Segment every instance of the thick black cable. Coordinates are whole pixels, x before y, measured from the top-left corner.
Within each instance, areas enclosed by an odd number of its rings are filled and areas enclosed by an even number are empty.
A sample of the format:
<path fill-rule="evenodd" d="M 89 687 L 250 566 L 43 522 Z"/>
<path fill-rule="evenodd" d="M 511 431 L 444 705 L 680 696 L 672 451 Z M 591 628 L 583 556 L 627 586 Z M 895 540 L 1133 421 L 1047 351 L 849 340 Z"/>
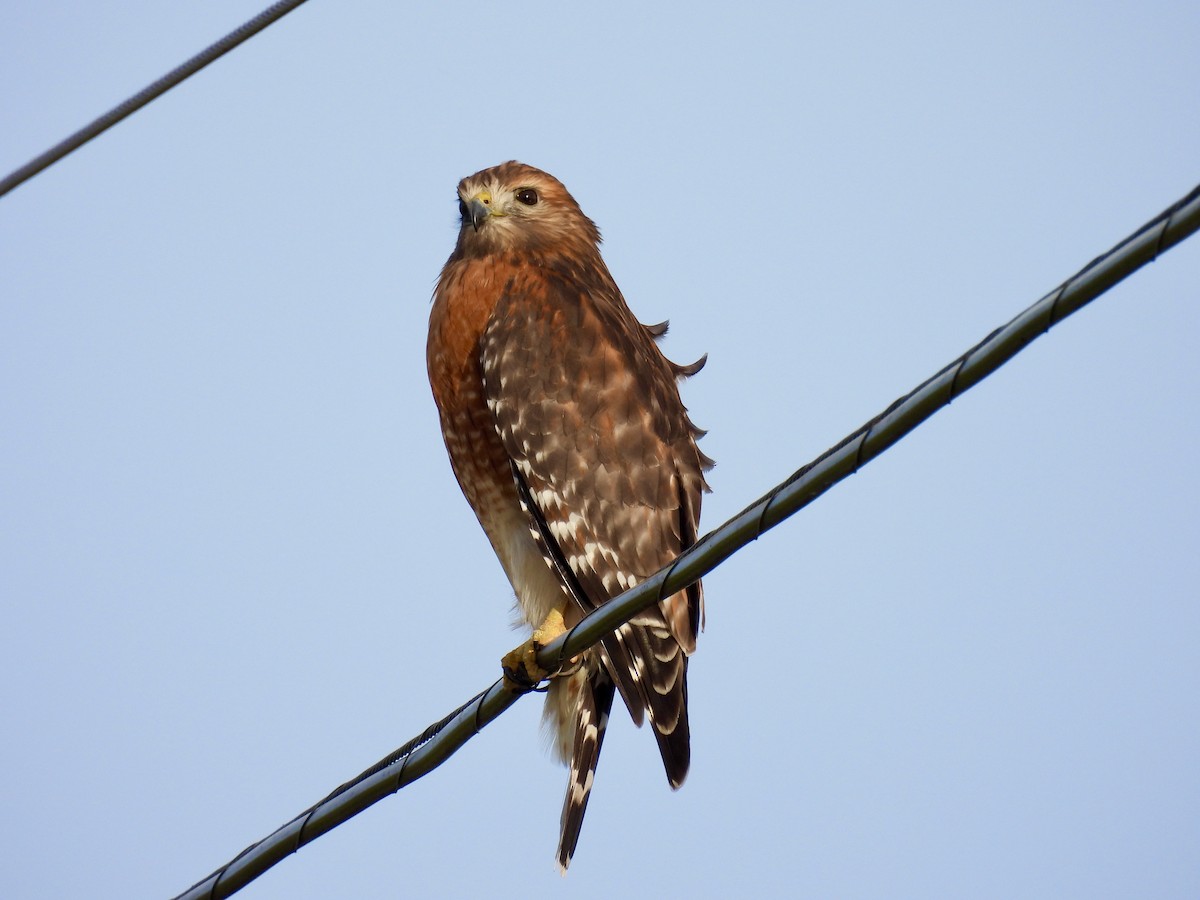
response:
<path fill-rule="evenodd" d="M 0 180 L 0 197 L 83 145 L 211 63 L 299 6 L 307 0 L 281 0 L 259 14 L 131 97 L 46 151 Z"/>
<path fill-rule="evenodd" d="M 1095 258 L 1073 276 L 874 417 L 735 516 L 705 536 L 669 566 L 585 616 L 568 635 L 552 640 L 538 655 L 538 664 L 549 670 L 557 658 L 574 656 L 654 603 L 689 586 L 741 548 L 812 502 L 837 482 L 853 474 L 947 404 L 970 389 L 1063 319 L 1200 229 L 1200 185 L 1107 252 Z"/>
<path fill-rule="evenodd" d="M 983 340 L 714 531 L 653 576 L 596 609 L 565 634 L 548 643 L 537 655 L 538 665 L 549 671 L 594 645 L 649 606 L 690 586 L 741 548 L 804 507 L 841 480 L 855 472 L 1010 359 L 1040 335 L 1200 228 L 1200 190 L 1199 186 L 1176 203 Z M 438 766 L 520 697 L 498 681 L 421 735 L 243 853 L 174 900 L 206 900 L 227 897 L 292 852 Z"/>
<path fill-rule="evenodd" d="M 403 779 L 404 764 L 412 753 L 432 739 L 466 709 L 478 703 L 486 691 L 468 701 L 438 722 L 355 777 L 332 791 L 323 799 L 299 814 L 269 837 L 246 848 L 228 863 L 199 881 L 178 897 L 227 897 L 279 859 L 272 860 L 269 865 L 261 867 L 253 865 L 248 868 L 256 874 L 239 882 L 228 877 L 238 864 L 262 848 L 277 835 L 285 834 L 294 838 L 289 848 L 285 843 L 279 858 L 289 855 L 317 836 L 306 834 L 306 825 L 318 809 L 369 778 L 400 762 L 401 768 L 397 774 L 398 788 L 406 783 Z"/>

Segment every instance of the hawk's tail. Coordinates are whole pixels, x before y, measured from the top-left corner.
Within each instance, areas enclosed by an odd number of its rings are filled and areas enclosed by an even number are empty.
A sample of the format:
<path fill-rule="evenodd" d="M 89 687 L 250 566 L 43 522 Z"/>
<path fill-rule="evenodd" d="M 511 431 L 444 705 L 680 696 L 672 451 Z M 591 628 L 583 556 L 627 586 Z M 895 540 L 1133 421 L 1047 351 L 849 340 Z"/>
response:
<path fill-rule="evenodd" d="M 575 712 L 575 728 L 573 745 L 568 763 L 569 775 L 561 819 L 561 829 L 557 857 L 560 873 L 565 874 L 576 847 L 593 782 L 594 776 L 614 697 L 615 684 L 602 666 L 598 666 L 587 678 L 580 692 Z"/>
<path fill-rule="evenodd" d="M 687 653 L 665 626 L 658 610 L 652 608 L 616 631 L 604 648 L 611 664 L 621 677 L 618 686 L 635 722 L 641 726 L 643 710 L 648 714 L 671 789 L 679 788 L 687 775 L 690 764 L 690 731 L 687 706 Z M 610 648 L 615 648 L 616 656 L 609 652 Z"/>

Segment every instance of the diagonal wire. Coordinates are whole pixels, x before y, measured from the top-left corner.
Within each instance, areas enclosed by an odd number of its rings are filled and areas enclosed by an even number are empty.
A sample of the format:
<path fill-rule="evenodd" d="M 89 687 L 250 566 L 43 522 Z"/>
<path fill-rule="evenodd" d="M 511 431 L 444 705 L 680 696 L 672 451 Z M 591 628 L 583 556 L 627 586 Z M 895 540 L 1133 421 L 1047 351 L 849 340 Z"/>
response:
<path fill-rule="evenodd" d="M 600 607 L 538 652 L 538 664 L 553 671 L 649 606 L 689 586 L 747 544 L 787 518 L 893 445 L 932 415 L 1008 361 L 1040 335 L 1161 254 L 1200 229 L 1200 185 L 1176 203 L 921 384 L 700 541 L 663 570 Z M 425 732 L 300 815 L 176 898 L 180 900 L 206 900 L 227 897 L 293 852 L 383 798 L 433 770 L 519 698 L 499 680 Z"/>
<path fill-rule="evenodd" d="M 4 195 L 108 129 L 200 70 L 296 8 L 307 0 L 280 0 L 210 46 L 54 146 L 0 180 L 0 198 Z"/>

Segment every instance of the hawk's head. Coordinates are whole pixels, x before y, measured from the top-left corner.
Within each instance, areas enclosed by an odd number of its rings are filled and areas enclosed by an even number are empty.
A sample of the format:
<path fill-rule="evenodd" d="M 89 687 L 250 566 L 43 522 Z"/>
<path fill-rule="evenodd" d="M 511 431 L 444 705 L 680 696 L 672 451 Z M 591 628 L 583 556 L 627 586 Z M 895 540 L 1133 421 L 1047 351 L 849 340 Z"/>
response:
<path fill-rule="evenodd" d="M 583 214 L 574 198 L 556 178 L 536 168 L 513 160 L 467 176 L 459 183 L 457 191 L 461 225 L 457 251 L 462 256 L 476 256 L 504 250 L 547 252 L 561 250 L 577 253 L 581 251 L 595 252 L 601 238 L 595 224 Z"/>

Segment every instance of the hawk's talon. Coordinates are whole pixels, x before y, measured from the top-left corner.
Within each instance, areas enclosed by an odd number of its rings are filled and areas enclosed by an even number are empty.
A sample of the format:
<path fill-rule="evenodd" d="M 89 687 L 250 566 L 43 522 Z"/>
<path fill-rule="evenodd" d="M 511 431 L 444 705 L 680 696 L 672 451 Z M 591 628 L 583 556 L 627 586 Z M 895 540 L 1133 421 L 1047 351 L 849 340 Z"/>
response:
<path fill-rule="evenodd" d="M 537 690 L 540 683 L 548 677 L 548 673 L 542 672 L 538 675 L 540 671 L 536 663 L 536 655 L 539 648 L 531 639 L 507 654 L 501 660 L 505 688 L 514 693 L 521 694 Z"/>
<path fill-rule="evenodd" d="M 569 677 L 580 671 L 584 663 L 584 659 L 582 655 L 573 658 L 557 670 L 552 677 Z"/>
<path fill-rule="evenodd" d="M 543 691 L 549 688 L 539 686 L 550 679 L 572 674 L 578 670 L 581 660 L 572 660 L 573 664 L 569 672 L 560 667 L 556 672 L 544 669 L 537 663 L 537 654 L 541 649 L 566 631 L 562 613 L 554 608 L 530 639 L 508 653 L 501 659 L 505 687 L 515 693 L 526 693 L 532 691 Z"/>

